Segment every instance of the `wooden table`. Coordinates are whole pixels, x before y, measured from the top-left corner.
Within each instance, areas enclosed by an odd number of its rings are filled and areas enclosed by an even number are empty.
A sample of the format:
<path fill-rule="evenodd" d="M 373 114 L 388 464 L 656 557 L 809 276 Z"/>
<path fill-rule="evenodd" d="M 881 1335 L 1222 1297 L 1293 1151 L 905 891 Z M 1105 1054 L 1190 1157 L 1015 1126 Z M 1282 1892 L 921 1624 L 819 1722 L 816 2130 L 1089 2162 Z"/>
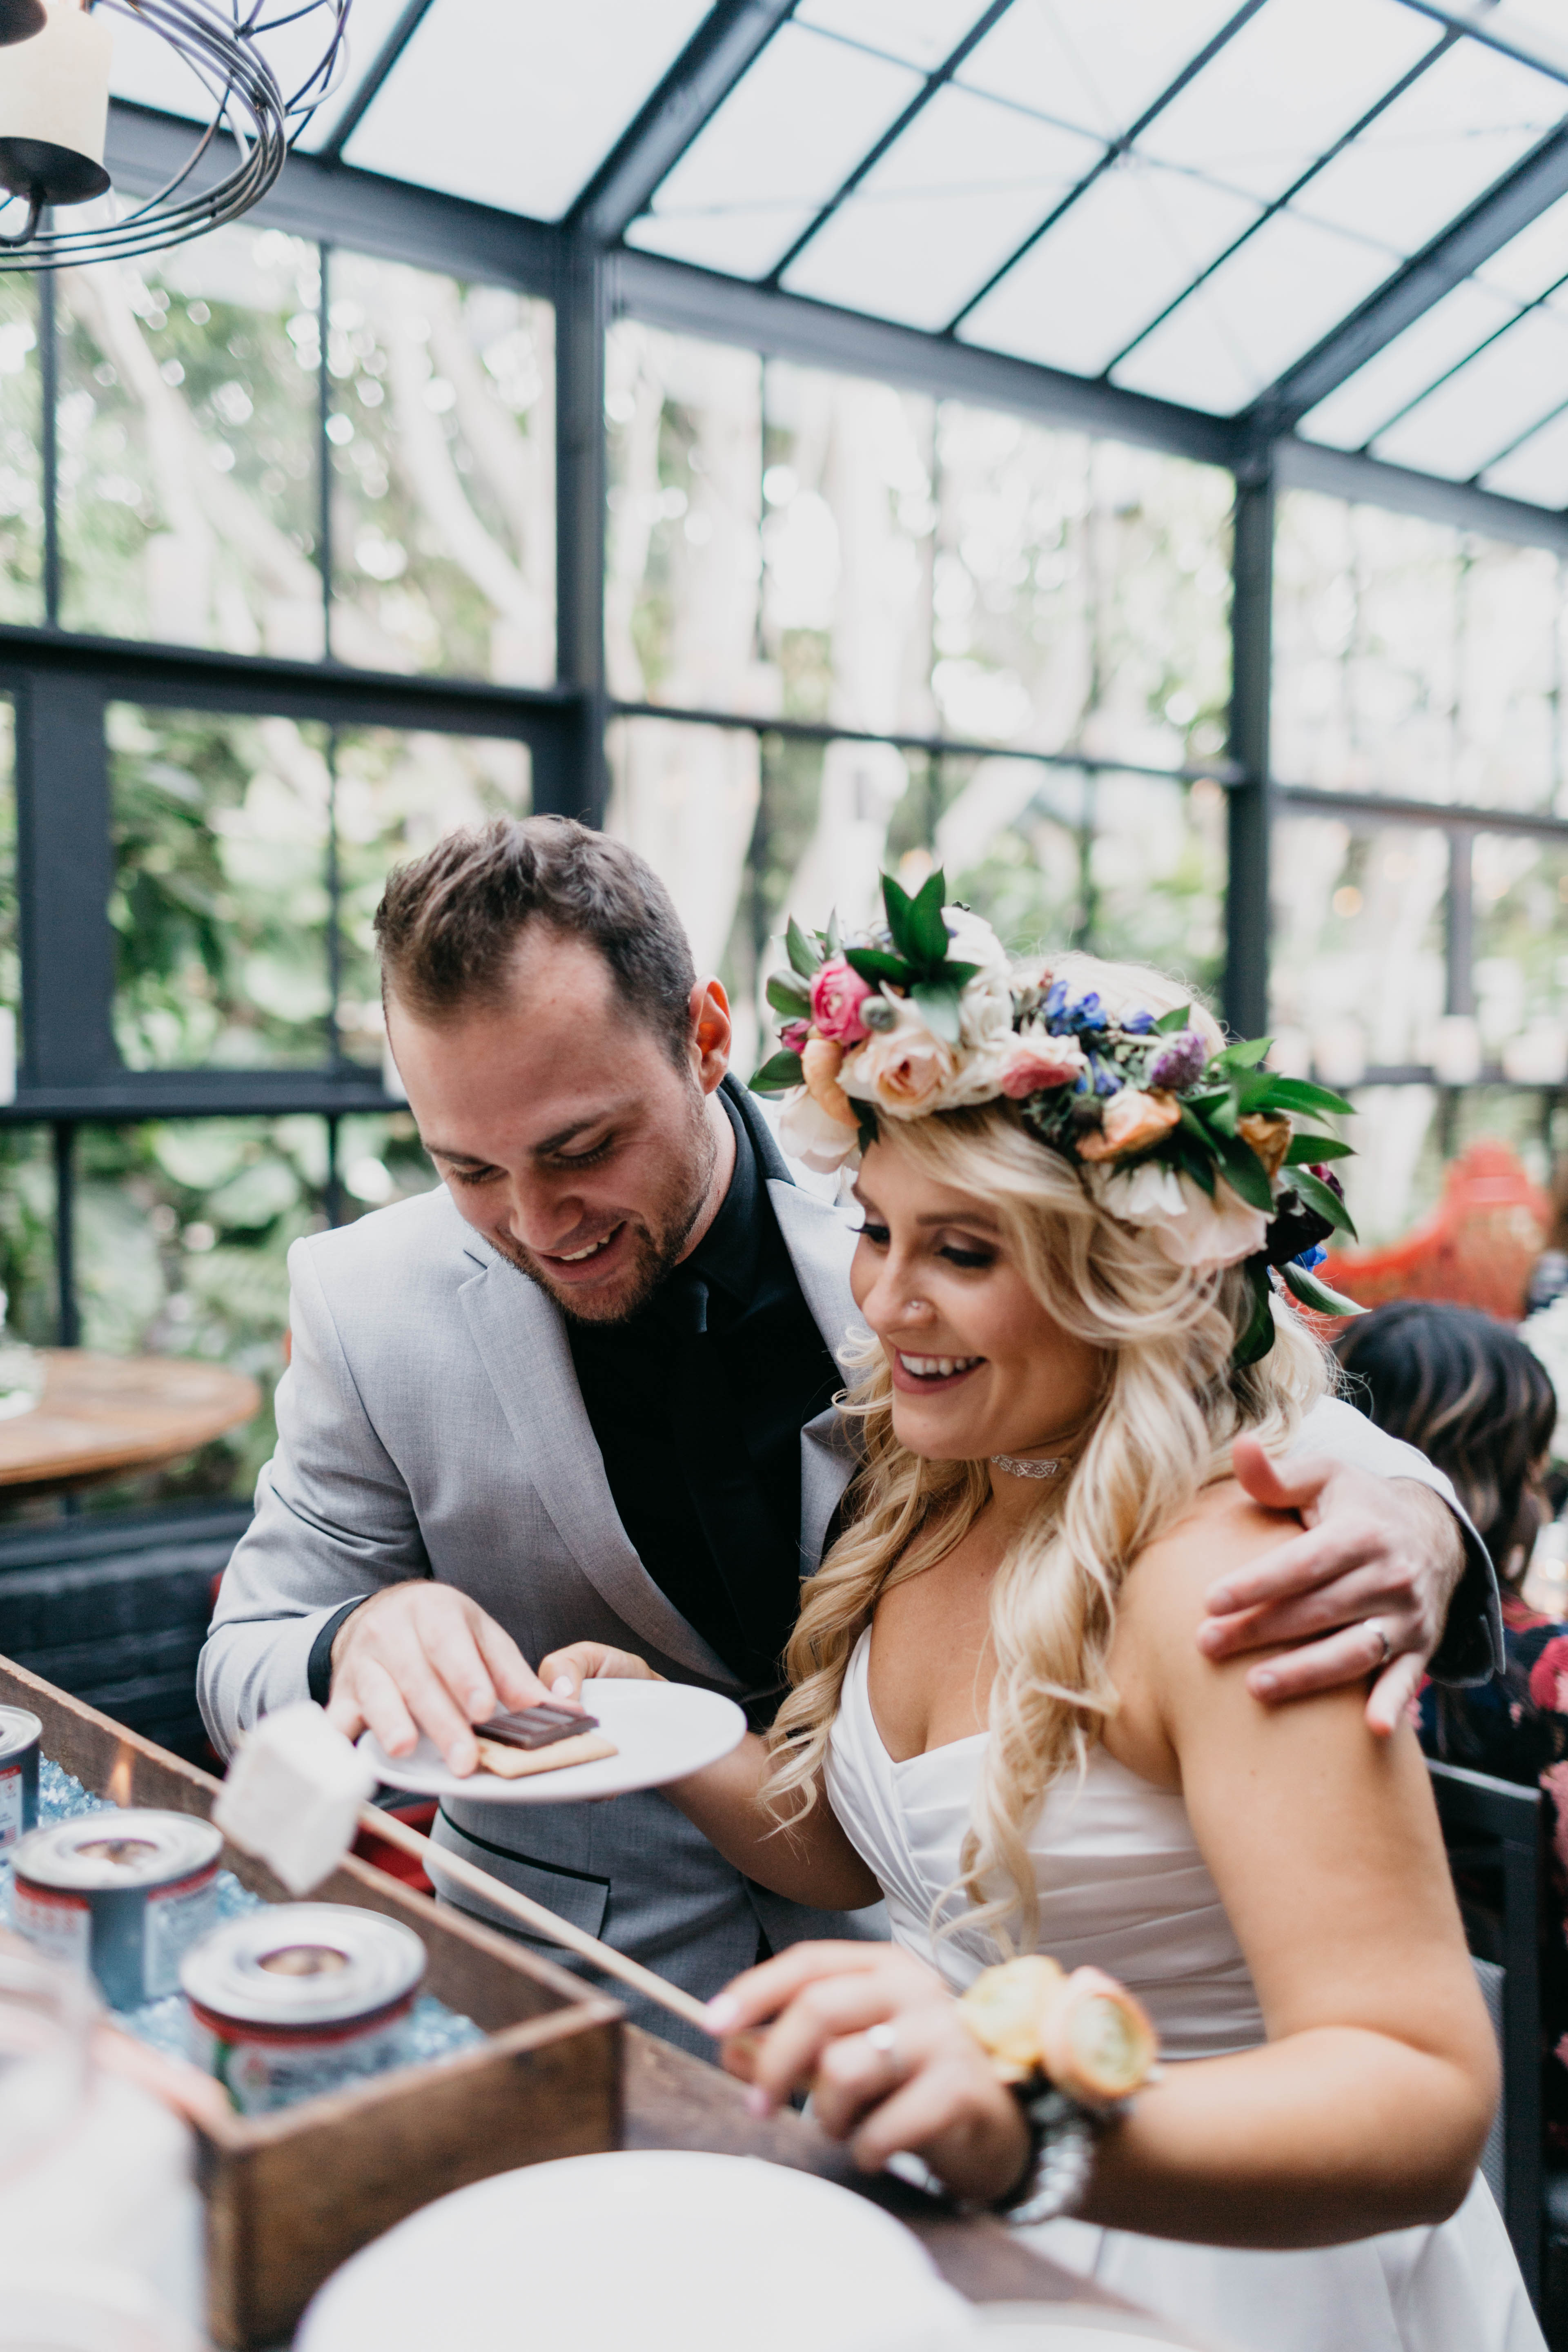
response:
<path fill-rule="evenodd" d="M 626 2027 L 623 2147 L 680 2148 L 756 2158 L 806 2171 L 857 2191 L 893 2213 L 921 2239 L 943 2278 L 973 2303 L 1030 2306 L 1059 2324 L 1080 2318 L 1089 2327 L 1113 2330 L 1116 2314 L 1124 2315 L 1139 2339 L 1201 2352 L 1201 2339 L 1135 2311 L 1135 2307 L 1031 2250 L 996 2220 L 963 2214 L 889 2175 L 869 2177 L 857 2170 L 847 2154 L 803 2116 L 787 2109 L 763 2122 L 747 2114 L 741 2086 L 717 2069 L 640 2030 Z"/>
<path fill-rule="evenodd" d="M 260 1390 L 250 1379 L 207 1362 L 150 1356 L 122 1359 L 76 1349 L 44 1349 L 45 1384 L 41 1401 L 32 1411 L 0 1422 L 0 1487 L 26 1496 L 57 1491 L 168 1464 L 253 1417 L 261 1406 Z"/>

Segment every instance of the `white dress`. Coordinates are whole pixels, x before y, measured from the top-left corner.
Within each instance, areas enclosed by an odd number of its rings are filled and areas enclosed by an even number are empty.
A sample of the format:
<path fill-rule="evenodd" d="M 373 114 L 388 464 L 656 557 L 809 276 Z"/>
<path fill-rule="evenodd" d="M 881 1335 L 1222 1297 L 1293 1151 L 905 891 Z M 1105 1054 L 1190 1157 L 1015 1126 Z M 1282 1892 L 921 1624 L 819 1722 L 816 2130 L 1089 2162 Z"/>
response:
<path fill-rule="evenodd" d="M 1479 2174 L 1460 2210 L 1443 2225 L 1391 2231 L 1342 2246 L 1297 2252 L 1255 2252 L 1185 2244 L 1063 2220 L 1026 2234 L 1045 2254 L 1230 2352 L 1545 2352 L 1496 2204 Z M 1167 2062 L 1245 2051 L 1265 2040 L 1257 1991 L 1179 1796 L 1157 1789 L 1097 1748 L 1084 1780 L 1049 1791 L 1030 1842 L 1040 1899 L 1041 1944 L 1068 1969 L 1091 1962 L 1118 1977 L 1144 2002 L 1157 2025 Z M 868 1696 L 868 1633 L 853 1654 L 827 1757 L 826 1787 L 838 1821 L 883 1887 L 896 1940 L 937 1965 L 957 1990 L 1000 1956 L 985 1934 L 962 1927 L 932 1947 L 931 1904 L 955 1881 L 984 1733 L 896 1763 L 880 1742 Z"/>

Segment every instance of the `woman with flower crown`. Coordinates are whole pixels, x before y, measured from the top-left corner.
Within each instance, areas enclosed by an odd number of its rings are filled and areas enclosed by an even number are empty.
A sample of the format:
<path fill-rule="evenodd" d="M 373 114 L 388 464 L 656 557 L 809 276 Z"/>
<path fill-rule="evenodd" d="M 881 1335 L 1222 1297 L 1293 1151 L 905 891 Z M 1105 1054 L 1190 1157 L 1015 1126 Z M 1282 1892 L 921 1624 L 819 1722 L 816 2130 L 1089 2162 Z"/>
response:
<path fill-rule="evenodd" d="M 894 1944 L 803 1944 L 735 1981 L 710 2012 L 758 2114 L 808 2088 L 817 2119 L 868 2169 L 918 2159 L 950 2192 L 1026 2226 L 1056 2258 L 1236 2352 L 1529 2352 L 1543 2345 L 1500 2221 L 1476 2168 L 1496 2095 L 1496 2063 L 1414 1733 L 1374 1741 L 1353 1688 L 1267 1712 L 1247 1691 L 1245 1662 L 1208 1660 L 1195 1642 L 1206 1589 L 1278 1531 L 1231 1475 L 1240 1449 L 1283 1450 L 1331 1378 L 1327 1353 L 1290 1303 L 1351 1312 L 1312 1273 L 1324 1236 L 1348 1222 L 1330 1171 L 1337 1097 L 1268 1072 L 1262 1045 L 1234 1045 L 1169 982 L 1070 954 L 1015 972 L 985 924 L 942 903 L 940 877 L 914 899 L 886 884 L 887 929 L 850 943 L 791 929 L 782 1048 L 753 1083 L 785 1096 L 783 1139 L 821 1169 L 858 1161 L 855 1297 L 867 1325 L 846 1410 L 864 1458 L 843 1534 L 810 1584 L 787 1660 L 792 1688 L 772 1732 L 668 1793 L 731 1861 L 778 1892 L 828 1907 L 887 1897 Z M 627 1654 L 581 1643 L 541 1665 L 548 1684 L 650 1671 Z"/>

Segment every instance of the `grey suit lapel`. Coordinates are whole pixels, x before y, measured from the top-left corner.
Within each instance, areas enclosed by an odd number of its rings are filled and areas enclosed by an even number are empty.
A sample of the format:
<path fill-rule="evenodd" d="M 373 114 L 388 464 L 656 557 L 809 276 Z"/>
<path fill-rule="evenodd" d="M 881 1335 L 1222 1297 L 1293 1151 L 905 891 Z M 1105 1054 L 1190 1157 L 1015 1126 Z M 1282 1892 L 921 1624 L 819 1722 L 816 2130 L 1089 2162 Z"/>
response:
<path fill-rule="evenodd" d="M 481 1241 L 468 1244 L 467 1254 L 482 1270 L 458 1290 L 472 1334 L 522 1458 L 526 1473 L 585 1578 L 606 1603 L 642 1641 L 710 1681 L 736 1688 L 731 1672 L 666 1598 L 644 1568 L 619 1519 L 580 1391 L 561 1315 L 537 1287 Z"/>
<path fill-rule="evenodd" d="M 851 1328 L 859 1322 L 847 1279 L 856 1240 L 840 1210 L 781 1176 L 767 1181 L 770 1199 L 805 1299 L 829 1349 L 837 1356 Z M 828 1524 L 857 1465 L 854 1450 L 843 1418 L 831 1407 L 805 1426 L 802 1433 L 801 1541 L 803 1574 L 811 1574 L 819 1564 Z"/>

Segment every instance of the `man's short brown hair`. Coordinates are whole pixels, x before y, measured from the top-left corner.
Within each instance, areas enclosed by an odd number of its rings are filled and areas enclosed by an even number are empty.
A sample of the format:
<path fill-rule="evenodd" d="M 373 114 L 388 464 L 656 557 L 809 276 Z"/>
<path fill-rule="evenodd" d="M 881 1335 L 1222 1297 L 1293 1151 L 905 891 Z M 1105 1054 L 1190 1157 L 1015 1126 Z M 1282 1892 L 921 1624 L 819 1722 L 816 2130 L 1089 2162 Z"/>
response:
<path fill-rule="evenodd" d="M 497 1003 L 506 995 L 508 969 L 523 931 L 535 922 L 592 944 L 604 956 L 626 1008 L 658 1031 L 679 1063 L 689 1041 L 689 1000 L 696 975 L 688 940 L 667 888 L 648 864 L 624 845 L 563 816 L 541 815 L 523 820 L 499 818 L 482 829 L 455 832 L 390 876 L 374 921 L 385 987 L 416 1016 L 439 1022 L 476 1003 Z"/>

